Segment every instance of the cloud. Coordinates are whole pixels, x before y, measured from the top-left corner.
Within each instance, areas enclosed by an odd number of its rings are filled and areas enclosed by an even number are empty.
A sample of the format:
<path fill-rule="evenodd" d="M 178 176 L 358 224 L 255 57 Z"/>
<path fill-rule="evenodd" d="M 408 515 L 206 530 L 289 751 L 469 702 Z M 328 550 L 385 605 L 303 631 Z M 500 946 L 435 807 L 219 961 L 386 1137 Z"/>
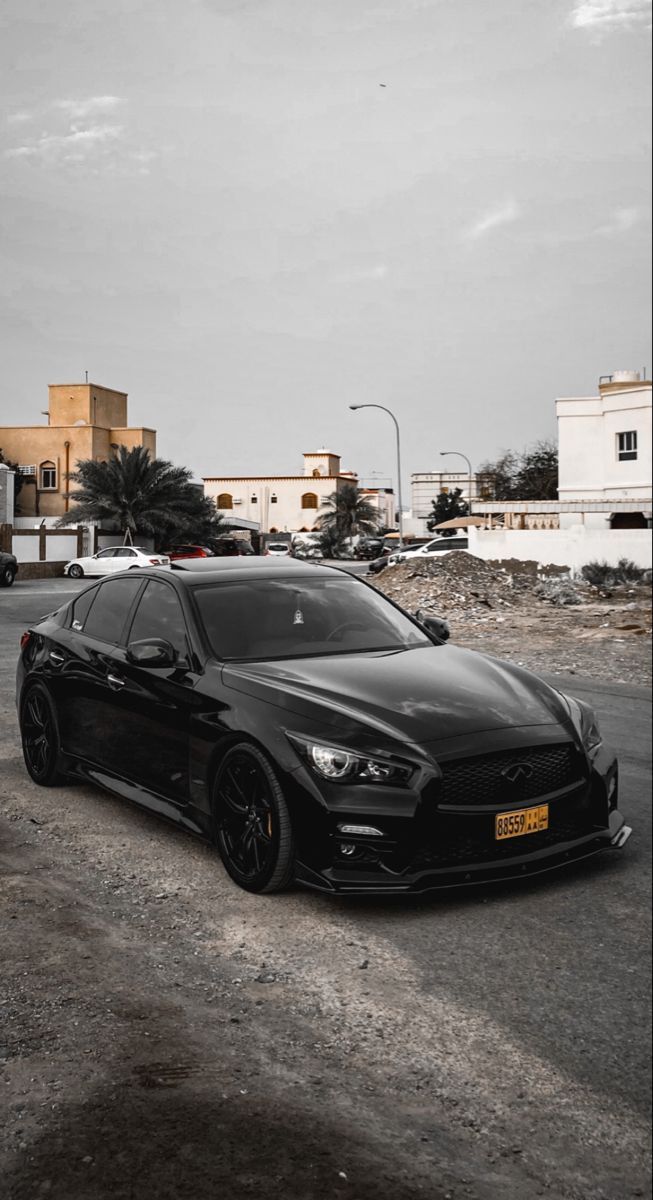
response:
<path fill-rule="evenodd" d="M 102 147 L 119 139 L 123 132 L 123 127 L 114 125 L 98 125 L 87 128 L 79 128 L 72 126 L 68 132 L 62 135 L 44 133 L 33 141 L 6 151 L 6 156 L 10 158 L 28 158 L 39 159 L 45 162 L 79 162 L 97 153 Z"/>
<path fill-rule="evenodd" d="M 596 235 L 608 237 L 617 236 L 628 232 L 634 228 L 639 223 L 642 218 L 642 214 L 641 210 L 635 207 L 623 207 L 615 210 L 610 221 L 594 230 Z"/>
<path fill-rule="evenodd" d="M 72 120 L 83 120 L 91 116 L 97 116 L 104 113 L 113 112 L 126 102 L 121 98 L 110 94 L 79 99 L 64 99 L 55 101 L 52 107 L 61 110 Z"/>
<path fill-rule="evenodd" d="M 342 272 L 336 276 L 336 282 L 340 283 L 379 282 L 383 281 L 388 275 L 388 268 L 386 264 L 381 263 L 368 267 L 363 267 Z"/>
<path fill-rule="evenodd" d="M 478 241 L 494 230 L 506 225 L 511 224 L 520 219 L 522 211 L 516 201 L 510 200 L 505 203 L 488 211 L 476 222 L 464 232 L 462 236 L 464 241 L 471 242 Z"/>
<path fill-rule="evenodd" d="M 652 0 L 577 0 L 569 17 L 572 27 L 586 30 L 598 36 L 606 35 L 619 30 L 630 31 L 651 27 Z"/>
<path fill-rule="evenodd" d="M 91 172 L 124 170 L 144 175 L 149 174 L 151 162 L 159 156 L 155 151 L 130 143 L 128 126 L 116 119 L 126 101 L 112 94 L 73 99 L 62 99 L 51 102 L 41 114 L 45 128 L 5 151 L 5 158 L 26 161 L 42 167 L 63 166 L 79 169 L 85 167 Z M 21 114 L 15 113 L 12 125 L 19 125 Z"/>
<path fill-rule="evenodd" d="M 32 119 L 32 113 L 25 111 L 17 111 L 7 115 L 6 120 L 8 125 L 13 125 L 22 124 L 28 122 Z"/>

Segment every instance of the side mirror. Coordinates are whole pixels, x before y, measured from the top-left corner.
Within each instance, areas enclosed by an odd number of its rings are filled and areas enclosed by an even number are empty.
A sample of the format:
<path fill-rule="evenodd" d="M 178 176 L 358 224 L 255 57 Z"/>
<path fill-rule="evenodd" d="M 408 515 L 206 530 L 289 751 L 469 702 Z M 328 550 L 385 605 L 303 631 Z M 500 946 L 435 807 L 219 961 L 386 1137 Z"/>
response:
<path fill-rule="evenodd" d="M 422 610 L 418 610 L 415 615 L 416 618 L 425 629 L 431 634 L 438 638 L 442 642 L 447 641 L 450 637 L 450 628 L 448 624 L 444 619 L 427 615 L 422 612 Z"/>
<path fill-rule="evenodd" d="M 168 641 L 158 638 L 153 638 L 132 642 L 128 645 L 126 653 L 127 660 L 132 664 L 147 668 L 161 668 L 176 666 L 178 656 L 176 650 Z"/>

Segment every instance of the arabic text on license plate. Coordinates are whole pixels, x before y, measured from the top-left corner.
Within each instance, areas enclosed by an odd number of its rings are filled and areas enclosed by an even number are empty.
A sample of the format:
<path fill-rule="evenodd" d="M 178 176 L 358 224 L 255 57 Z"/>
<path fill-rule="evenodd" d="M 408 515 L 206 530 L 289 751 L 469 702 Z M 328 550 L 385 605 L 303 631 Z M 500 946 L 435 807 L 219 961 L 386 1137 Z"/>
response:
<path fill-rule="evenodd" d="M 549 822 L 549 805 L 544 805 L 498 814 L 495 819 L 495 840 L 502 840 L 539 832 L 547 829 Z"/>

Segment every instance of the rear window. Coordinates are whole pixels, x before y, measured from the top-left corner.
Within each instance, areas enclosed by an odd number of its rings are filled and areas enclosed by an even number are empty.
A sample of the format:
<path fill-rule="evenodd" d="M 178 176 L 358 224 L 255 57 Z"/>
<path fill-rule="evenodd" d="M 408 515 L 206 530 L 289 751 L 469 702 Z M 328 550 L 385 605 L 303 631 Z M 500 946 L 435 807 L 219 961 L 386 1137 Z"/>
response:
<path fill-rule="evenodd" d="M 142 585 L 142 579 L 125 577 L 110 579 L 98 586 L 93 604 L 84 624 L 84 633 L 105 642 L 117 644 L 120 640 L 125 623 L 135 599 Z"/>
<path fill-rule="evenodd" d="M 70 622 L 71 628 L 79 632 L 83 630 L 88 614 L 98 591 L 98 585 L 84 590 L 72 604 Z"/>

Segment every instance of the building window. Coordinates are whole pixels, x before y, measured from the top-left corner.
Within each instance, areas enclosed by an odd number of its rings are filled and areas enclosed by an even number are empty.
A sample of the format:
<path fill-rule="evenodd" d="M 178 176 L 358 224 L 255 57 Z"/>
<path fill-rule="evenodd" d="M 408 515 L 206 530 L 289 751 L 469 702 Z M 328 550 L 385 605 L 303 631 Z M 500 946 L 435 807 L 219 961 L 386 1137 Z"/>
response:
<path fill-rule="evenodd" d="M 39 476 L 40 481 L 39 486 L 40 490 L 55 490 L 57 487 L 57 470 L 55 464 L 51 461 L 45 461 L 40 465 Z"/>
<path fill-rule="evenodd" d="M 302 495 L 301 504 L 302 509 L 317 509 L 318 505 L 318 497 L 316 493 L 309 492 Z"/>
<path fill-rule="evenodd" d="M 257 497 L 254 493 L 251 496 L 251 504 L 253 505 L 257 504 Z"/>
<path fill-rule="evenodd" d="M 216 505 L 217 509 L 230 510 L 233 508 L 233 498 L 231 494 L 227 493 L 220 493 L 217 498 Z"/>
<path fill-rule="evenodd" d="M 277 495 L 273 493 L 270 498 L 270 503 L 272 504 L 276 504 L 277 502 Z"/>
<path fill-rule="evenodd" d="M 618 461 L 629 461 L 637 459 L 637 431 L 629 431 L 617 434 L 617 441 Z"/>

